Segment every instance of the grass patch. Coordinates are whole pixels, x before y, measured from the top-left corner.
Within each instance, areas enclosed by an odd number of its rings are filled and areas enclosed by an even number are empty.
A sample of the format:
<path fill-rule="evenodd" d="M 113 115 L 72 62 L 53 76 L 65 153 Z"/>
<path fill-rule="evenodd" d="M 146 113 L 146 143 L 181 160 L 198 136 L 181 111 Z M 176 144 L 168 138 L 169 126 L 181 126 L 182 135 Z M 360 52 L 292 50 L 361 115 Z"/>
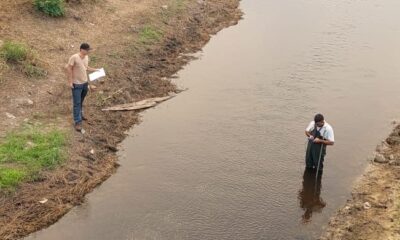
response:
<path fill-rule="evenodd" d="M 28 63 L 23 65 L 22 72 L 27 76 L 31 78 L 41 78 L 47 76 L 47 71 L 46 71 L 43 69 L 34 65 Z"/>
<path fill-rule="evenodd" d="M 35 0 L 34 3 L 34 7 L 35 5 L 36 9 L 44 13 L 49 16 L 54 17 L 60 17 L 65 15 L 65 5 L 64 0 Z"/>
<path fill-rule="evenodd" d="M 184 0 L 174 0 L 173 5 L 173 10 L 178 12 L 184 10 L 184 9 L 186 5 L 186 1 Z"/>
<path fill-rule="evenodd" d="M 16 63 L 21 62 L 27 60 L 29 53 L 30 52 L 28 48 L 25 44 L 14 42 L 8 41 L 3 44 L 0 50 L 1 57 L 6 61 L 8 62 L 12 62 Z"/>
<path fill-rule="evenodd" d="M 26 172 L 22 170 L 18 169 L 8 168 L 3 168 L 1 169 L 0 170 L 0 189 L 5 189 L 14 188 L 21 182 L 26 178 Z"/>
<path fill-rule="evenodd" d="M 13 132 L 7 135 L 4 140 L 0 143 L 0 188 L 13 188 L 17 186 L 23 181 L 30 180 L 37 178 L 42 170 L 47 169 L 51 169 L 63 162 L 66 156 L 64 149 L 67 141 L 65 133 L 55 129 L 49 130 L 42 130 L 37 127 L 30 127 L 17 132 Z"/>
<path fill-rule="evenodd" d="M 140 30 L 139 35 L 139 42 L 146 45 L 156 43 L 162 39 L 163 34 L 161 30 L 159 30 L 152 26 L 145 26 Z"/>
<path fill-rule="evenodd" d="M 10 41 L 6 41 L 0 48 L 0 58 L 5 62 L 1 65 L 7 64 L 11 64 L 16 66 L 28 77 L 33 78 L 37 78 L 44 77 L 48 74 L 44 69 L 38 66 L 39 61 L 35 52 L 26 45 L 22 43 Z M 4 68 L 0 65 L 0 70 Z"/>
<path fill-rule="evenodd" d="M 164 22 L 168 22 L 169 20 L 170 19 L 175 16 L 182 12 L 186 8 L 187 0 L 171 0 L 167 6 L 168 6 L 168 8 L 162 11 L 162 18 Z"/>

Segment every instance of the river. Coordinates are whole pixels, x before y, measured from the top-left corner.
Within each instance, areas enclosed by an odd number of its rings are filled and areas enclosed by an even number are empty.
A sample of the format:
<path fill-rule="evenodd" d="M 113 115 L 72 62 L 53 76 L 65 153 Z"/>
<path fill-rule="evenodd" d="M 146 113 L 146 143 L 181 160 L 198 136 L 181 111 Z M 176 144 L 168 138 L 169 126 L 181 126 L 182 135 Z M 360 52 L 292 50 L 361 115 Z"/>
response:
<path fill-rule="evenodd" d="M 90 194 L 83 205 L 75 208 L 55 224 L 26 238 L 43 240 L 64 239 L 86 240 L 165 239 L 283 239 L 316 239 L 321 233 L 335 210 L 345 203 L 354 182 L 363 173 L 367 158 L 378 143 L 391 131 L 391 121 L 399 117 L 400 101 L 400 14 L 400 0 L 377 1 L 371 0 L 243 0 L 240 5 L 245 14 L 243 19 L 238 25 L 224 30 L 212 38 L 196 59 L 178 73 L 177 85 L 189 89 L 171 100 L 143 113 L 143 123 L 134 127 L 120 149 L 120 167 L 115 175 Z M 314 177 L 304 176 L 305 127 L 317 112 L 322 112 L 335 131 L 336 145 L 328 148 L 321 186 L 314 192 Z"/>

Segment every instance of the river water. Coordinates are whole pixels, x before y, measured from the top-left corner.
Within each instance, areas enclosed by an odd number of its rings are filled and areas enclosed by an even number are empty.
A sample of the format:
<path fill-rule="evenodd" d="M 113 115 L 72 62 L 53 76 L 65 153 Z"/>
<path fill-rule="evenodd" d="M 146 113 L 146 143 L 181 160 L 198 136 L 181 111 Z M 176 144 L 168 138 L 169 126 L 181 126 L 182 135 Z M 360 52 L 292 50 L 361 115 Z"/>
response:
<path fill-rule="evenodd" d="M 27 238 L 44 240 L 63 239 L 87 240 L 154 239 L 316 239 L 336 209 L 346 202 L 353 182 L 363 173 L 367 157 L 378 143 L 391 131 L 390 121 L 399 117 L 400 101 L 400 16 L 400 0 L 242 0 L 241 7 L 245 14 L 244 19 L 236 26 L 224 30 L 212 39 L 195 60 L 179 73 L 178 85 L 190 89 L 175 98 L 143 113 L 143 123 L 133 128 L 121 147 L 120 158 L 121 165 L 116 174 L 92 193 L 83 205 L 75 208 L 56 224 Z M 304 172 L 305 128 L 316 112 L 322 112 L 335 130 L 336 146 L 329 147 L 321 183 L 315 183 L 315 177 Z"/>

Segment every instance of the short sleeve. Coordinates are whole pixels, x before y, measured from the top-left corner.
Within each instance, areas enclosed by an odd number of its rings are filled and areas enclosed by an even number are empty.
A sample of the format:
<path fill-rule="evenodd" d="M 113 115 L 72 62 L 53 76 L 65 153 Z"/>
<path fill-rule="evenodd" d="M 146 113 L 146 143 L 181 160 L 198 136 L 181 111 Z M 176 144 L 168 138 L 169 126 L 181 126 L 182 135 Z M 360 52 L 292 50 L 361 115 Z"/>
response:
<path fill-rule="evenodd" d="M 334 136 L 334 132 L 332 127 L 328 127 L 326 130 L 326 134 L 325 138 L 330 141 L 333 142 L 335 141 Z"/>
<path fill-rule="evenodd" d="M 311 121 L 307 127 L 306 130 L 307 132 L 311 132 L 313 129 L 315 125 L 314 121 Z"/>
<path fill-rule="evenodd" d="M 74 56 L 71 56 L 68 62 L 69 67 L 70 66 L 74 66 L 75 64 L 75 60 Z"/>

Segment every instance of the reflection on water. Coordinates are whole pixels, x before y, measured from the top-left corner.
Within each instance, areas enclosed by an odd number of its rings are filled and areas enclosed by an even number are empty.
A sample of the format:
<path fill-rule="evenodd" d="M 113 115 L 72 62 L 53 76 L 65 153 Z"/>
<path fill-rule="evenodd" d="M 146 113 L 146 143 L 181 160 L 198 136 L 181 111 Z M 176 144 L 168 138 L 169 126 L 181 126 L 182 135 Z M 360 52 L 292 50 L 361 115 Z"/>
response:
<path fill-rule="evenodd" d="M 321 170 L 319 173 L 314 169 L 306 168 L 303 175 L 303 180 L 302 189 L 299 191 L 298 196 L 300 207 L 304 210 L 304 214 L 302 216 L 302 223 L 310 223 L 311 219 L 314 212 L 321 213 L 323 208 L 326 206 L 326 202 L 322 199 L 321 194 L 321 181 L 323 173 Z"/>

